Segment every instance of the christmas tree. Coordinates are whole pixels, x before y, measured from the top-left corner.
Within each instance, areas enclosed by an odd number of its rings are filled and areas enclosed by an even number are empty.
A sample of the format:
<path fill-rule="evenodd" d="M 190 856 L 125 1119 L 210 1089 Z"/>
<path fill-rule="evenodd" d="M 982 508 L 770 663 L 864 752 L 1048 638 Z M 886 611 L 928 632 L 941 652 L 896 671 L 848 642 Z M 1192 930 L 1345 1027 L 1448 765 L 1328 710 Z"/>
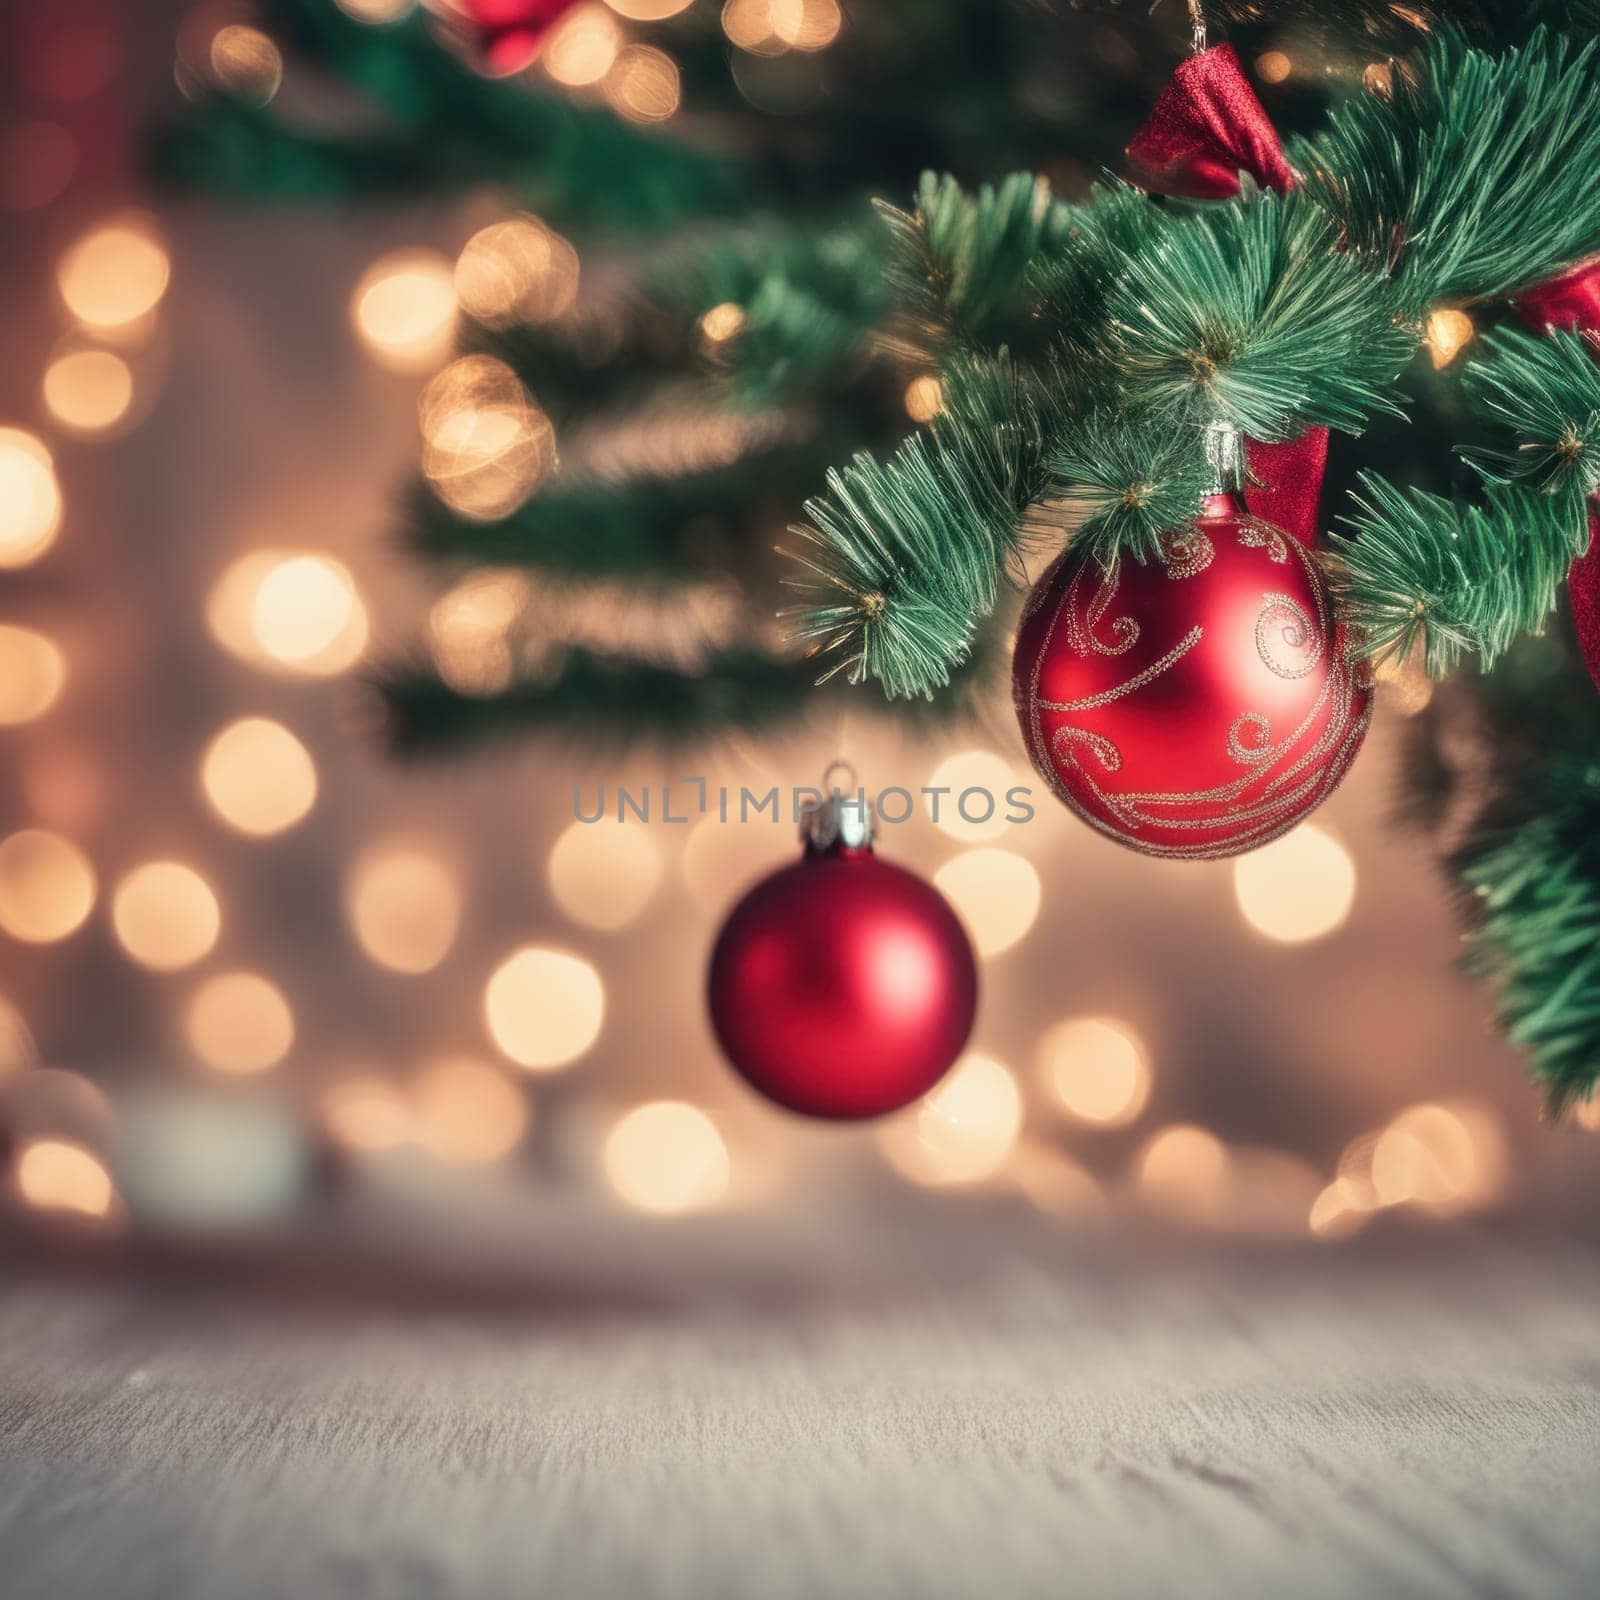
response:
<path fill-rule="evenodd" d="M 622 31 L 609 12 L 569 11 L 541 39 L 546 76 L 584 80 L 583 52 L 641 51 L 605 107 L 479 72 L 505 39 L 500 18 L 451 52 L 431 15 L 373 24 L 321 0 L 274 0 L 262 10 L 277 40 L 342 80 L 381 120 L 333 131 L 229 86 L 211 86 L 159 151 L 169 175 L 242 197 L 358 200 L 492 183 L 560 244 L 570 238 L 599 292 L 553 320 L 486 296 L 425 440 L 434 460 L 409 503 L 410 542 L 445 570 L 521 567 L 545 584 L 508 674 L 470 683 L 437 662 L 392 668 L 381 682 L 401 747 L 438 750 L 499 732 L 571 732 L 586 740 L 704 736 L 777 727 L 837 698 L 899 712 L 962 710 L 1009 633 L 1017 580 L 1068 546 L 1104 570 L 1164 559 L 1222 472 L 1299 536 L 1334 527 L 1320 554 L 1341 628 L 1372 668 L 1454 680 L 1418 726 L 1409 814 L 1439 830 L 1473 909 L 1475 958 L 1500 986 L 1505 1022 L 1559 1109 L 1600 1076 L 1600 916 L 1594 692 L 1559 620 L 1569 570 L 1581 629 L 1600 388 L 1577 269 L 1600 250 L 1597 10 L 1586 0 L 1523 6 L 1194 4 L 1116 32 L 1124 55 L 1064 50 L 1099 25 L 1048 7 L 955 1 L 873 6 L 844 26 L 829 3 L 694 8 Z M 1239 63 L 1215 48 L 1220 27 L 1249 62 L 1261 37 L 1308 40 L 1271 61 L 1273 118 L 1294 135 L 1282 150 L 1249 90 L 1241 141 L 1183 137 L 1185 111 L 1239 111 Z M 1189 35 L 1210 25 L 1212 48 L 1195 54 L 1130 184 L 1107 177 Z M 583 637 L 585 604 L 612 615 L 643 595 L 649 619 L 629 649 Z M 1462 724 L 1493 765 L 1467 785 L 1457 758 Z M 637 125 L 682 95 L 681 134 Z M 1321 511 L 1316 493 L 1327 430 L 1338 434 Z M 770 550 L 824 476 L 784 557 Z M 770 616 L 785 581 L 797 588 L 777 627 Z"/>

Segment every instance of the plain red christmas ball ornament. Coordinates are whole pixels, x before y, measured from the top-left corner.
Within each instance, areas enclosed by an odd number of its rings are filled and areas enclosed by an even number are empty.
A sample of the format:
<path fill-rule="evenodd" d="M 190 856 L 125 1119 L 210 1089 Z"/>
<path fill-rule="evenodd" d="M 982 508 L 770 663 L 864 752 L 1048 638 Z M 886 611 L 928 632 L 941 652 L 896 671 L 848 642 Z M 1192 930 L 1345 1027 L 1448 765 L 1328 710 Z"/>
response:
<path fill-rule="evenodd" d="M 790 1110 L 829 1120 L 873 1117 L 901 1108 L 929 1091 L 952 1065 L 968 1040 L 976 1009 L 977 973 L 970 941 L 953 911 L 936 889 L 911 872 L 878 858 L 871 845 L 871 814 L 862 801 L 835 795 L 805 815 L 803 857 L 756 884 L 734 908 L 717 939 L 710 965 L 708 995 L 713 1028 L 732 1066 L 757 1091 Z"/>
<path fill-rule="evenodd" d="M 1338 784 L 1361 746 L 1370 717 L 1370 676 L 1353 658 L 1316 561 L 1297 540 L 1247 513 L 1233 495 L 1214 495 L 1192 523 L 1168 537 L 1161 559 L 1102 568 L 1088 553 L 1070 549 L 1044 574 L 1026 605 L 1014 655 L 1014 700 L 1032 760 L 1060 800 L 1100 832 L 1150 856 L 1193 859 L 1229 857 L 1256 848 L 1302 821 Z"/>
<path fill-rule="evenodd" d="M 532 61 L 549 31 L 560 18 L 576 4 L 576 0 L 465 0 L 464 9 L 476 31 L 479 56 L 485 68 L 496 76 L 519 72 Z"/>

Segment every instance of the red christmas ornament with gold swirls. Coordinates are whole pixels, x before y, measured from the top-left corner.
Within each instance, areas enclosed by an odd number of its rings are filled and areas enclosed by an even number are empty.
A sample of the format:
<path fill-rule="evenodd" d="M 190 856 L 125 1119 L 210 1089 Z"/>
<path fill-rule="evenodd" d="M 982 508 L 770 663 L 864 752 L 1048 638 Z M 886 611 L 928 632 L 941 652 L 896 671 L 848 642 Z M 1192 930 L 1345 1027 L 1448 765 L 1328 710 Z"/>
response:
<path fill-rule="evenodd" d="M 1316 561 L 1297 540 L 1246 512 L 1232 495 L 1214 495 L 1192 523 L 1168 537 L 1161 560 L 1102 568 L 1087 552 L 1069 549 L 1042 577 L 1026 605 L 1014 656 L 1014 699 L 1032 760 L 1060 800 L 1097 830 L 1147 855 L 1193 859 L 1228 857 L 1250 850 L 1294 827 L 1338 785 L 1362 743 L 1370 717 L 1368 673 L 1354 661 Z"/>

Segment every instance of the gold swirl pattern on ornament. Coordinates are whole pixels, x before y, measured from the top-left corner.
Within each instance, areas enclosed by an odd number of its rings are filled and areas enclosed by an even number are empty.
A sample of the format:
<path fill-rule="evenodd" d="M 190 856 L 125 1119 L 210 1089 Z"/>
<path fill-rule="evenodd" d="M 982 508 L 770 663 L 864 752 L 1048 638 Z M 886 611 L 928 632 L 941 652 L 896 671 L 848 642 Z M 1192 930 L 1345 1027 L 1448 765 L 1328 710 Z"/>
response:
<path fill-rule="evenodd" d="M 1289 553 L 1285 537 L 1281 531 L 1266 523 L 1253 520 L 1246 520 L 1240 524 L 1237 530 L 1238 543 L 1249 548 L 1266 548 L 1268 559 L 1277 564 L 1284 564 L 1288 562 Z"/>
<path fill-rule="evenodd" d="M 1211 566 L 1215 558 L 1215 548 L 1206 534 L 1197 527 L 1192 526 L 1170 537 L 1162 552 L 1162 561 L 1169 579 L 1181 581 L 1198 575 Z"/>
<path fill-rule="evenodd" d="M 1300 604 L 1290 596 L 1270 591 L 1262 597 L 1262 608 L 1255 624 L 1255 637 L 1258 654 L 1264 665 L 1278 677 L 1291 681 L 1301 679 L 1311 673 L 1322 659 L 1324 643 L 1322 632 Z M 1297 663 L 1286 662 L 1276 652 L 1274 632 L 1277 640 L 1302 657 Z"/>
<path fill-rule="evenodd" d="M 1041 709 L 1056 712 L 1069 712 L 1093 709 L 1126 697 L 1167 672 L 1185 655 L 1202 641 L 1203 629 L 1196 623 L 1175 647 L 1149 666 L 1122 683 L 1092 695 L 1065 701 L 1041 699 L 1037 702 Z"/>
<path fill-rule="evenodd" d="M 1140 636 L 1140 629 L 1136 619 L 1125 615 L 1112 620 L 1111 630 L 1116 642 L 1110 643 L 1098 637 L 1095 631 L 1116 594 L 1121 569 L 1114 563 L 1111 569 L 1101 570 L 1101 581 L 1080 622 L 1078 611 L 1079 588 L 1089 568 L 1083 568 L 1073 576 L 1065 597 L 1068 645 L 1077 654 L 1121 655 L 1134 646 Z"/>
<path fill-rule="evenodd" d="M 1235 719 L 1228 732 L 1227 745 L 1230 757 L 1240 764 L 1257 765 L 1271 754 L 1270 723 L 1262 713 L 1246 711 Z M 1257 743 L 1246 744 L 1243 735 L 1246 728 L 1256 729 L 1259 736 Z"/>
<path fill-rule="evenodd" d="M 1122 766 L 1122 756 L 1114 742 L 1104 735 L 1091 731 L 1068 726 L 1057 729 L 1052 736 L 1051 747 L 1057 758 L 1072 764 L 1088 775 L 1075 747 L 1079 745 L 1088 746 L 1106 772 L 1118 772 Z"/>

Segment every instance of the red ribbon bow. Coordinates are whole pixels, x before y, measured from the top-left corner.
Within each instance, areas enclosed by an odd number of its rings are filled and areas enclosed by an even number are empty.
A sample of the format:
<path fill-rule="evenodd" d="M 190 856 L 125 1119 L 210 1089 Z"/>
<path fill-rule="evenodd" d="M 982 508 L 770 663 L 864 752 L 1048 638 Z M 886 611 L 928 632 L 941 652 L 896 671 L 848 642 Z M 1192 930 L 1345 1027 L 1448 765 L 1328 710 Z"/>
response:
<path fill-rule="evenodd" d="M 1522 294 L 1513 304 L 1518 316 L 1535 331 L 1571 329 L 1581 333 L 1600 354 L 1600 262 L 1587 262 L 1569 269 Z M 1570 567 L 1567 580 L 1569 603 L 1582 656 L 1596 687 L 1600 689 L 1600 495 L 1591 500 L 1589 545 Z"/>

